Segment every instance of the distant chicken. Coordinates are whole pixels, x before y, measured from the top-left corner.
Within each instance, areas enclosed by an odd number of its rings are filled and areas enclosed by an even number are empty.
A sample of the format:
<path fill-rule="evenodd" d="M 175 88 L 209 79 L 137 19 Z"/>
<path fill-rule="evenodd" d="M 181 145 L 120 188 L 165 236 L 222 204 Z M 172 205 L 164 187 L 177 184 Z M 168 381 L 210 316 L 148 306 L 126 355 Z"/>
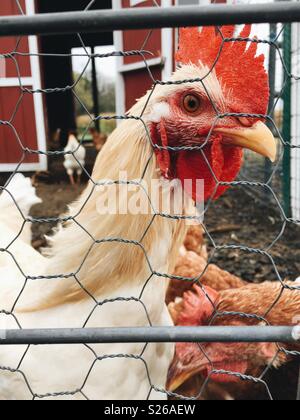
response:
<path fill-rule="evenodd" d="M 72 185 L 76 184 L 74 175 L 75 171 L 77 175 L 77 182 L 79 185 L 81 181 L 81 177 L 85 164 L 86 150 L 78 141 L 76 137 L 76 133 L 70 132 L 67 145 L 64 150 L 66 154 L 64 158 L 64 166 L 66 170 Z"/>
<path fill-rule="evenodd" d="M 213 317 L 212 325 L 219 326 L 243 326 L 264 325 L 264 321 L 253 318 L 247 318 L 240 316 L 226 316 L 223 312 L 235 312 L 253 315 L 264 318 L 270 325 L 279 326 L 289 326 L 296 325 L 299 320 L 298 315 L 300 304 L 300 290 L 291 290 L 285 289 L 280 297 L 282 286 L 279 282 L 266 282 L 259 285 L 250 284 L 239 289 L 226 290 L 219 293 L 208 287 L 202 289 L 195 285 L 192 290 L 185 293 L 183 299 L 178 299 L 168 306 L 174 323 L 179 326 L 199 326 L 210 325 Z M 267 365 L 271 365 L 277 368 L 288 362 L 288 356 L 283 352 L 278 352 L 279 348 L 276 343 L 203 343 L 200 348 L 198 344 L 190 343 L 178 343 L 176 347 L 176 353 L 169 372 L 168 381 L 168 390 L 180 392 L 180 387 L 188 382 L 193 380 L 194 375 L 200 374 L 207 376 L 211 374 L 212 370 L 220 370 L 249 375 L 259 376 Z M 214 382 L 227 383 L 240 381 L 235 375 L 214 374 L 210 376 Z M 281 347 L 288 350 L 300 350 L 300 342 L 293 345 L 281 343 Z M 295 286 L 295 283 L 289 282 L 286 286 Z M 192 381 L 190 385 L 194 391 L 195 385 Z M 219 315 L 213 319 L 217 312 Z"/>

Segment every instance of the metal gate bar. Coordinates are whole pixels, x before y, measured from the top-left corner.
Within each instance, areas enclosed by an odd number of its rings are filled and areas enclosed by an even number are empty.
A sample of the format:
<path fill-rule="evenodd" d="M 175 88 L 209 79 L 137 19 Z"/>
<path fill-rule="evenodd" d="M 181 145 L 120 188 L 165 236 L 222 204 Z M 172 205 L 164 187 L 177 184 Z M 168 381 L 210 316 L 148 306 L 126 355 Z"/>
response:
<path fill-rule="evenodd" d="M 300 2 L 279 2 L 265 4 L 225 5 L 218 4 L 198 7 L 190 6 L 182 7 L 125 9 L 118 11 L 106 10 L 43 14 L 28 16 L 12 16 L 0 18 L 0 36 L 19 35 L 55 34 L 62 34 L 82 32 L 104 32 L 116 30 L 163 28 L 190 26 L 203 26 L 250 23 L 259 23 L 296 22 L 300 21 Z"/>
<path fill-rule="evenodd" d="M 72 329 L 46 329 L 24 330 L 0 330 L 0 345 L 24 345 L 31 344 L 35 345 L 64 344 L 79 344 L 83 343 L 87 344 L 106 343 L 133 343 L 198 342 L 218 342 L 222 343 L 245 342 L 267 342 L 296 343 L 300 342 L 300 327 L 266 327 L 262 326 L 244 327 L 207 327 L 158 327 L 124 328 Z"/>

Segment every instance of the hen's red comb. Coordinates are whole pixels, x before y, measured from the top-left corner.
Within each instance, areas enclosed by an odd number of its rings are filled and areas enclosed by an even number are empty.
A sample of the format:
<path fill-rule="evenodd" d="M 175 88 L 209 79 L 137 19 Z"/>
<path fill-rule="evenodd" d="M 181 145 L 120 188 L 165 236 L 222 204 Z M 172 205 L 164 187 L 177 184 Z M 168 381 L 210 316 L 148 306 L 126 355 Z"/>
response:
<path fill-rule="evenodd" d="M 219 293 L 210 287 L 206 286 L 201 289 L 198 285 L 194 285 L 192 290 L 185 292 L 183 298 L 183 308 L 178 318 L 178 326 L 194 326 L 203 325 L 212 315 L 214 311 L 214 305 L 217 305 L 219 298 Z"/>
<path fill-rule="evenodd" d="M 220 30 L 214 27 L 204 27 L 200 32 L 198 28 L 184 28 L 180 30 L 180 45 L 175 59 L 183 64 L 191 64 L 199 65 L 199 62 L 210 69 L 214 66 L 218 78 L 222 86 L 224 95 L 229 106 L 228 112 L 259 114 L 266 114 L 269 100 L 269 89 L 268 76 L 264 66 L 265 55 L 257 55 L 257 42 L 252 42 L 249 47 L 248 41 L 236 41 L 224 42 L 223 38 L 233 38 L 235 29 L 235 26 L 225 26 Z M 238 38 L 249 38 L 251 31 L 251 25 L 245 25 Z"/>

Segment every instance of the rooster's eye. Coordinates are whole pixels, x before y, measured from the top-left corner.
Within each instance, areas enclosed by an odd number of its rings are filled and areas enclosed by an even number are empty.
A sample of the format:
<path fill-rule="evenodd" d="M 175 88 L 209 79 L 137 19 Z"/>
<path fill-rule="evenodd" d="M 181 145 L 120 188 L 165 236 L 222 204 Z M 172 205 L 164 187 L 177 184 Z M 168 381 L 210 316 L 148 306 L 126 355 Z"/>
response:
<path fill-rule="evenodd" d="M 198 112 L 201 105 L 201 100 L 197 96 L 190 94 L 186 96 L 185 96 L 183 100 L 183 106 L 185 110 L 185 111 L 191 114 Z"/>

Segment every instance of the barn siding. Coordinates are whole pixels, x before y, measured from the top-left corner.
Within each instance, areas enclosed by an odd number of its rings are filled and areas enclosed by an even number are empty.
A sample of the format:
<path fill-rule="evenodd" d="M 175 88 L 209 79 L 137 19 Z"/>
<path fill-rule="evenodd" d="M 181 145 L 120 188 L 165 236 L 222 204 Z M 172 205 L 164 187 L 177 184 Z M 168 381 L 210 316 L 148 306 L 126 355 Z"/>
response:
<path fill-rule="evenodd" d="M 167 28 L 162 30 L 155 30 L 151 32 L 151 36 L 147 38 L 149 34 L 149 30 L 139 31 L 115 31 L 114 36 L 115 49 L 124 51 L 129 50 L 139 50 L 142 48 L 152 52 L 153 56 L 146 56 L 152 75 L 154 79 L 161 80 L 168 80 L 173 70 L 173 55 L 174 31 Z M 116 94 L 117 114 L 121 115 L 133 105 L 136 99 L 144 95 L 148 89 L 152 86 L 153 82 L 146 67 L 142 58 L 138 56 L 133 57 L 127 57 L 118 61 L 118 74 L 116 84 Z M 129 0 L 115 0 L 112 8 L 117 9 L 128 7 L 155 7 L 153 1 L 148 0 L 140 2 Z M 159 0 L 158 4 L 164 7 L 175 5 L 175 0 Z M 133 66 L 141 67 L 138 69 Z M 165 61 L 163 66 L 163 60 Z"/>
<path fill-rule="evenodd" d="M 22 93 L 20 86 L 20 81 L 22 86 L 31 89 L 36 89 L 40 88 L 40 78 L 39 61 L 37 57 L 23 56 L 16 55 L 14 59 L 9 57 L 5 58 L 5 71 L 4 76 L 0 80 L 0 121 L 10 121 L 12 126 L 0 124 L 0 171 L 14 171 L 18 163 L 23 162 L 21 169 L 25 170 L 46 169 L 47 165 L 45 157 L 37 154 L 24 154 L 22 147 L 34 150 L 45 149 L 45 133 L 43 107 L 41 94 L 36 94 Z M 36 37 L 23 37 L 19 40 L 18 37 L 6 37 L 0 39 L 0 53 L 5 54 L 15 51 L 27 54 L 30 52 L 36 52 Z M 21 13 L 18 8 L 15 0 L 6 0 L 0 2 L 0 15 L 18 15 Z M 20 4 L 24 13 L 33 13 L 34 0 L 20 0 Z"/>
<path fill-rule="evenodd" d="M 126 110 L 130 109 L 133 106 L 137 99 L 144 95 L 146 91 L 150 89 L 153 84 L 153 82 L 146 68 L 130 71 L 126 71 L 125 68 L 128 65 L 143 63 L 143 58 L 138 55 L 128 57 L 123 58 L 123 64 L 124 68 L 123 75 L 125 87 L 125 106 Z M 123 51 L 140 50 L 148 36 L 150 30 L 141 30 L 137 31 L 123 31 Z M 144 47 L 145 50 L 149 50 L 154 56 L 146 56 L 147 59 L 159 59 L 162 55 L 162 30 L 153 30 L 147 43 Z M 160 65 L 151 67 L 151 71 L 154 78 L 159 80 L 162 78 L 161 67 Z M 146 7 L 153 7 L 153 0 L 148 0 L 139 3 L 133 6 L 137 8 Z M 130 0 L 122 0 L 122 7 L 125 8 L 131 7 L 131 3 Z M 162 3 L 158 0 L 158 4 Z"/>
<path fill-rule="evenodd" d="M 27 117 L 34 115 L 33 96 L 28 94 L 23 97 L 21 104 L 18 108 L 12 123 L 17 133 L 17 136 L 11 127 L 0 125 L 0 151 L 1 161 L 5 159 L 5 163 L 12 163 L 19 162 L 23 155 L 22 150 L 17 137 L 19 136 L 24 147 L 32 148 L 36 148 L 37 142 L 37 136 L 34 118 Z M 13 115 L 20 97 L 20 90 L 16 87 L 2 87 L 0 90 L 0 111 L 1 119 L 8 121 L 12 118 Z M 38 162 L 38 155 L 26 155 L 25 163 L 29 163 Z"/>
<path fill-rule="evenodd" d="M 5 37 L 0 39 L 0 50 L 2 54 L 10 53 L 16 49 L 20 52 L 28 53 L 29 51 L 28 38 L 24 36 L 18 44 L 18 37 Z M 2 0 L 0 3 L 0 16 L 13 15 L 19 15 L 20 13 L 15 0 Z M 20 72 L 21 77 L 29 77 L 31 74 L 30 61 L 29 57 L 20 56 L 16 58 Z M 6 59 L 6 77 L 17 77 L 18 74 L 15 61 L 12 59 Z M 19 1 L 23 11 L 25 11 L 25 0 Z"/>
<path fill-rule="evenodd" d="M 133 31 L 123 31 L 123 46 L 125 51 L 128 50 L 135 49 L 139 50 L 142 46 L 149 33 L 149 30 L 137 30 Z M 145 49 L 150 48 L 151 53 L 155 55 L 151 58 L 161 56 L 161 42 L 162 44 L 161 35 L 161 30 L 153 30 L 149 41 L 145 47 Z M 141 61 L 141 57 L 137 55 L 136 56 L 126 57 L 124 59 L 124 64 L 129 64 L 136 63 Z M 135 8 L 148 7 L 153 7 L 153 0 L 149 0 L 136 5 Z M 123 0 L 122 3 L 123 8 L 127 8 L 130 7 L 130 0 Z M 159 4 L 162 2 L 158 1 L 157 3 Z"/>
<path fill-rule="evenodd" d="M 145 93 L 153 86 L 153 82 L 148 73 L 146 75 L 144 69 L 140 69 L 142 70 L 133 71 L 124 75 L 124 80 L 126 88 L 126 109 L 129 110 L 136 101 L 136 100 L 145 95 Z M 159 80 L 161 77 L 161 69 L 157 67 L 151 68 L 152 75 L 155 79 Z"/>

